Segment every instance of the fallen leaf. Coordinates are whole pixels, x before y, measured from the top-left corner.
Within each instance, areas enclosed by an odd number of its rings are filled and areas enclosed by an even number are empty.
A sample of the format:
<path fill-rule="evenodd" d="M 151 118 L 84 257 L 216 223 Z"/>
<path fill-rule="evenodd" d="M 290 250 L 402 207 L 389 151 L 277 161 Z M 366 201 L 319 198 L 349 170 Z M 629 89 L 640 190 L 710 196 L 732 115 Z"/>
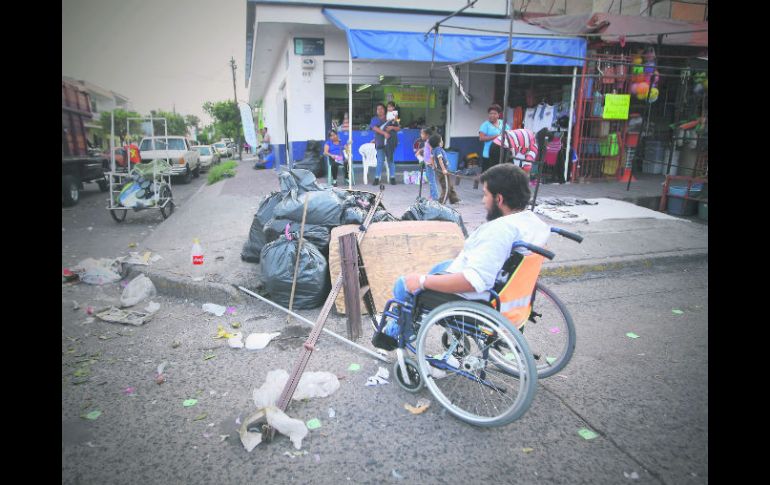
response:
<path fill-rule="evenodd" d="M 235 334 L 228 333 L 224 328 L 222 325 L 218 325 L 217 330 L 217 335 L 211 338 L 218 339 L 227 339 L 232 338 Z"/>
<path fill-rule="evenodd" d="M 230 324 L 232 328 L 236 329 L 241 328 L 241 323 L 239 322 L 233 322 Z"/>
<path fill-rule="evenodd" d="M 430 401 L 426 399 L 420 399 L 416 404 L 416 406 L 412 406 L 405 402 L 404 408 L 408 410 L 411 414 L 421 414 L 428 409 L 430 405 Z"/>
<path fill-rule="evenodd" d="M 205 355 L 203 361 L 209 360 L 217 356 L 215 355 L 217 354 L 207 354 L 209 355 Z"/>
<path fill-rule="evenodd" d="M 625 335 L 630 338 L 635 339 L 639 338 L 640 336 L 632 332 L 629 332 Z"/>
<path fill-rule="evenodd" d="M 190 407 L 196 405 L 198 401 L 196 400 L 198 399 L 188 399 L 184 401 L 183 402 L 183 406 L 186 407 Z"/>
<path fill-rule="evenodd" d="M 317 429 L 321 427 L 321 423 L 319 419 L 315 418 L 308 421 L 307 421 L 306 425 L 308 429 L 312 430 Z"/>
<path fill-rule="evenodd" d="M 199 421 L 204 419 L 207 417 L 207 413 L 202 413 L 193 418 L 193 421 Z"/>
<path fill-rule="evenodd" d="M 136 243 L 132 242 L 128 244 L 128 247 L 130 248 L 134 248 L 138 245 Z"/>
<path fill-rule="evenodd" d="M 522 448 L 522 452 L 526 453 L 530 453 L 535 450 L 532 448 L 528 448 L 524 447 L 526 448 Z"/>
<path fill-rule="evenodd" d="M 101 411 L 97 410 L 95 410 L 81 416 L 82 417 L 89 420 L 96 420 L 102 413 Z"/>
<path fill-rule="evenodd" d="M 578 430 L 578 434 L 586 440 L 590 440 L 595 438 L 599 436 L 598 434 L 593 431 L 586 428 L 581 428 L 583 429 Z"/>
<path fill-rule="evenodd" d="M 351 363 L 348 368 L 349 371 L 353 371 L 356 372 L 360 370 L 360 365 L 355 363 Z"/>
<path fill-rule="evenodd" d="M 682 310 L 676 309 L 672 309 L 672 313 L 678 315 L 680 315 L 684 313 Z"/>

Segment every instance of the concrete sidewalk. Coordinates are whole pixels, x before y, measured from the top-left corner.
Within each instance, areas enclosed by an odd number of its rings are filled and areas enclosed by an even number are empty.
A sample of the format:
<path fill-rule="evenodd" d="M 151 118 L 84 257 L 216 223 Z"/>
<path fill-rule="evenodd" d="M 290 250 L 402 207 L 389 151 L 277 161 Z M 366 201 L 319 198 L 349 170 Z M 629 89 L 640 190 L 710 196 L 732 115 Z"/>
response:
<path fill-rule="evenodd" d="M 241 261 L 240 254 L 248 233 L 261 196 L 279 188 L 277 174 L 274 170 L 252 170 L 254 158 L 240 160 L 236 176 L 210 186 L 205 185 L 139 245 L 138 250 L 160 254 L 164 258 L 150 266 L 134 266 L 132 272 L 143 272 L 151 278 L 160 292 L 172 296 L 223 303 L 241 301 L 248 297 L 234 288 L 238 285 L 253 289 L 259 287 L 260 265 Z M 551 275 L 573 275 L 627 265 L 647 265 L 673 258 L 705 258 L 708 254 L 708 225 L 682 219 L 622 218 L 580 223 L 556 222 L 544 217 L 545 222 L 583 235 L 585 239 L 581 245 L 553 234 L 548 247 L 556 253 L 554 260 L 546 263 L 544 273 Z M 631 191 L 627 191 L 625 182 L 606 182 L 583 184 L 543 185 L 539 188 L 538 197 L 606 198 L 637 201 L 661 196 L 662 176 L 644 176 L 631 184 Z M 485 221 L 481 189 L 473 189 L 472 180 L 463 180 L 456 190 L 463 201 L 456 208 L 461 214 L 468 230 L 472 231 Z M 386 186 L 382 202 L 393 215 L 400 217 L 418 196 L 419 186 L 399 184 Z M 205 279 L 200 282 L 193 281 L 190 251 L 194 238 L 199 238 L 205 251 Z M 378 187 L 355 184 L 354 189 L 376 191 Z M 362 179 L 359 165 L 355 178 L 359 183 Z M 423 186 L 423 195 L 427 195 L 428 188 Z"/>

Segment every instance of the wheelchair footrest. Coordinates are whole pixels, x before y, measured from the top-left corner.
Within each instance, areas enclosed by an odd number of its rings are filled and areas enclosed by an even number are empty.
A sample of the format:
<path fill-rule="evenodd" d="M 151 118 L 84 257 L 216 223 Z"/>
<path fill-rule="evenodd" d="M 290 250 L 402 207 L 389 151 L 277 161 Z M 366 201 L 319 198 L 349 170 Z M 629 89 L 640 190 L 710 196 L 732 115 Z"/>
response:
<path fill-rule="evenodd" d="M 398 341 L 394 338 L 381 332 L 376 332 L 373 337 L 371 341 L 374 347 L 382 349 L 388 351 L 395 350 L 398 346 Z"/>

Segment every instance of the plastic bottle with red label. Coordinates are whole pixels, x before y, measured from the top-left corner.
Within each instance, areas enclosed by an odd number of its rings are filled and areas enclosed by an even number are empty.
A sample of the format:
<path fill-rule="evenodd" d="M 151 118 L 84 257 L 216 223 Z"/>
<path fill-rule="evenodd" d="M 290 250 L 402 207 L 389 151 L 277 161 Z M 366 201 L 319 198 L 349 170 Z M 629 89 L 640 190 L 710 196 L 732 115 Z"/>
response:
<path fill-rule="evenodd" d="M 192 279 L 195 281 L 200 281 L 203 279 L 204 271 L 204 251 L 197 237 L 196 239 L 195 237 L 191 251 L 192 275 Z"/>

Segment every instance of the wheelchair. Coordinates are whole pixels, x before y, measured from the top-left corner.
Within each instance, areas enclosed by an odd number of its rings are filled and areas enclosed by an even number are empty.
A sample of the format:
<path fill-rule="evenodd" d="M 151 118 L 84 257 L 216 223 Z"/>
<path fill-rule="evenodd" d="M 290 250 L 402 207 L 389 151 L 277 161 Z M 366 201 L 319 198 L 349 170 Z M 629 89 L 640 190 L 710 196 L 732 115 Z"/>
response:
<path fill-rule="evenodd" d="M 538 378 L 551 376 L 566 366 L 574 351 L 575 343 L 574 323 L 566 308 L 552 292 L 536 281 L 542 258 L 554 258 L 554 253 L 531 244 L 515 242 L 488 300 L 467 300 L 458 295 L 425 290 L 410 294 L 403 300 L 394 298 L 387 301 L 379 321 L 373 318 L 374 334 L 371 344 L 385 350 L 395 350 L 397 355 L 393 371 L 399 385 L 408 392 L 416 393 L 425 387 L 450 414 L 467 423 L 482 427 L 504 426 L 521 417 L 529 408 L 535 396 Z M 508 318 L 515 313 L 501 313 L 504 309 L 499 294 L 515 277 L 525 258 L 540 258 L 526 292 L 533 292 L 521 308 L 514 323 Z M 552 227 L 551 231 L 579 242 L 583 237 Z M 529 256 L 521 256 L 517 248 L 523 248 L 531 252 Z M 415 358 L 405 356 L 405 349 L 414 354 Z"/>

